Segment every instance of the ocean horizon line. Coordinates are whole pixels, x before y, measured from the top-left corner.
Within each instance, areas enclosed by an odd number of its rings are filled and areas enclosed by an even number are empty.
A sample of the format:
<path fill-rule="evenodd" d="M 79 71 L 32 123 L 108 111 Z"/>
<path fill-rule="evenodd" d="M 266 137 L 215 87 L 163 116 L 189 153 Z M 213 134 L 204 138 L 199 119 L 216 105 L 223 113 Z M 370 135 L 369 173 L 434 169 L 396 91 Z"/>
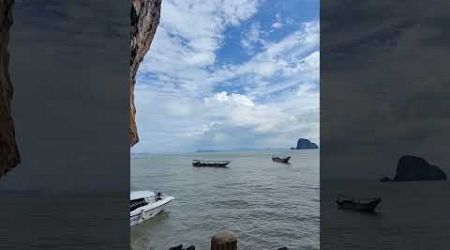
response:
<path fill-rule="evenodd" d="M 165 155 L 182 154 L 203 153 L 225 152 L 235 152 L 256 151 L 277 150 L 288 150 L 292 149 L 289 147 L 285 147 L 287 148 L 245 148 L 225 149 L 201 149 L 193 151 L 183 151 L 163 152 L 131 152 L 131 155 L 150 155 L 148 154 L 157 155 Z"/>

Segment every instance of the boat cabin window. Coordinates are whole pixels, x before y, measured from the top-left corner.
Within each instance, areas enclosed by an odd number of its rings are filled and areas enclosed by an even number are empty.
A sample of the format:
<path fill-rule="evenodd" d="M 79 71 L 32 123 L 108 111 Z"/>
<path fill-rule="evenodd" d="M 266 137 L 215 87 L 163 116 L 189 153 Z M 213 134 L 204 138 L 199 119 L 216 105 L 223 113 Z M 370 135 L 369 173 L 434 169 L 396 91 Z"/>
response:
<path fill-rule="evenodd" d="M 130 203 L 130 211 L 133 211 L 138 208 L 144 206 L 148 204 L 146 200 L 144 198 L 140 198 L 140 199 L 131 200 Z"/>

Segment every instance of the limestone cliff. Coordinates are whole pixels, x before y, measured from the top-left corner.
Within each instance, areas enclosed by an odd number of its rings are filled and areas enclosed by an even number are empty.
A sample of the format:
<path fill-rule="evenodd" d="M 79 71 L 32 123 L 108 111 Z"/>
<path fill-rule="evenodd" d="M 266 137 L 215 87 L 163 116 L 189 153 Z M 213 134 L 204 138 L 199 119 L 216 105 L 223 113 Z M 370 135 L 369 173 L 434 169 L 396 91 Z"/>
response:
<path fill-rule="evenodd" d="M 318 148 L 317 144 L 314 143 L 309 140 L 304 138 L 299 138 L 301 139 L 298 139 L 297 145 L 295 149 L 316 149 Z"/>
<path fill-rule="evenodd" d="M 399 160 L 397 165 L 396 174 L 394 178 L 385 177 L 379 180 L 382 182 L 395 181 L 425 181 L 446 180 L 448 175 L 438 167 L 430 164 L 424 159 L 416 156 L 408 155 L 403 155 Z"/>
<path fill-rule="evenodd" d="M 14 0 L 0 0 L 0 26 L 1 24 L 0 33 L 0 177 L 1 177 L 20 163 L 20 157 L 15 139 L 15 134 L 13 121 L 11 111 L 11 104 L 13 93 L 13 88 L 9 74 L 9 54 L 8 50 L 9 36 L 9 31 L 12 24 L 12 12 L 11 8 L 13 4 Z"/>
<path fill-rule="evenodd" d="M 20 156 L 16 142 L 14 126 L 12 115 L 11 105 L 13 94 L 13 86 L 10 79 L 9 72 L 9 55 L 8 51 L 9 31 L 12 24 L 12 6 L 15 0 L 0 0 L 0 66 L 0 177 L 12 169 L 20 163 Z M 134 93 L 135 78 L 140 63 L 149 49 L 159 23 L 161 3 L 161 0 L 132 0 L 131 9 L 131 29 L 130 34 L 131 38 L 130 51 L 130 73 L 129 77 L 130 93 L 130 126 L 129 128 L 130 142 L 131 147 L 139 141 L 135 121 Z"/>
<path fill-rule="evenodd" d="M 139 140 L 136 124 L 135 116 L 136 110 L 134 104 L 134 88 L 136 80 L 136 75 L 140 63 L 149 49 L 156 31 L 160 18 L 161 0 L 132 0 L 131 13 L 131 29 L 130 34 L 131 38 L 130 51 L 130 80 L 129 78 L 130 86 L 130 126 L 129 130 L 130 142 L 130 146 L 135 145 Z"/>

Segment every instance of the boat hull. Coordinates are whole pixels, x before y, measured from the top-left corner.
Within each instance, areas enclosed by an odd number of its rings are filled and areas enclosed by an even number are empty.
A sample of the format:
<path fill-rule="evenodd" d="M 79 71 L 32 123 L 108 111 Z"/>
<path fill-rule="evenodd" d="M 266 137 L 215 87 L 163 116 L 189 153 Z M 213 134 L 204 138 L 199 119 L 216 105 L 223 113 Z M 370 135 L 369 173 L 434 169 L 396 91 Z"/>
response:
<path fill-rule="evenodd" d="M 207 162 L 197 161 L 193 161 L 192 165 L 195 167 L 211 167 L 226 168 L 230 161 L 220 162 Z"/>
<path fill-rule="evenodd" d="M 141 223 L 154 217 L 158 214 L 163 211 L 163 207 L 161 207 L 157 208 L 148 210 L 142 210 L 143 212 L 134 215 L 130 215 L 130 226 L 133 226 Z"/>
<path fill-rule="evenodd" d="M 165 206 L 172 200 L 175 198 L 169 196 L 159 201 L 150 204 L 140 208 L 130 213 L 130 226 L 134 226 L 150 219 L 154 217 L 164 210 Z"/>
<path fill-rule="evenodd" d="M 282 163 L 289 163 L 289 161 L 291 157 L 282 158 L 276 157 L 272 157 L 272 161 Z"/>
<path fill-rule="evenodd" d="M 357 211 L 366 212 L 373 212 L 381 201 L 381 199 L 375 199 L 371 201 L 363 203 L 358 202 L 354 202 L 346 200 L 340 200 L 336 201 L 337 204 L 340 209 L 345 209 Z"/>

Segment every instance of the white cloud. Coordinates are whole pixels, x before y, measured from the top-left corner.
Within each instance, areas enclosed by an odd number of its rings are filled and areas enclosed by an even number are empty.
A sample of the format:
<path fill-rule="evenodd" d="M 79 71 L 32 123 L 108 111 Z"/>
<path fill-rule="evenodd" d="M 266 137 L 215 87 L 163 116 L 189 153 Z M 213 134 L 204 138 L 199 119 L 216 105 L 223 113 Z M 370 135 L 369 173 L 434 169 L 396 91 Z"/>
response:
<path fill-rule="evenodd" d="M 249 55 L 254 55 L 256 48 L 254 47 L 259 46 L 264 46 L 268 43 L 264 40 L 263 35 L 264 37 L 264 32 L 262 31 L 261 26 L 259 22 L 255 22 L 251 24 L 249 29 L 244 31 L 243 32 L 241 41 L 241 45 L 246 51 Z"/>
<path fill-rule="evenodd" d="M 273 90 L 280 89 L 280 86 L 288 87 L 288 85 L 297 84 L 306 81 L 310 82 L 315 80 L 318 84 L 319 78 L 319 22 L 303 23 L 298 30 L 277 43 L 268 44 L 266 49 L 244 64 L 224 67 L 212 73 L 210 79 L 213 83 L 220 84 L 225 81 L 239 77 L 251 76 L 254 81 L 246 84 L 252 85 L 251 95 L 261 95 L 269 93 Z"/>
<path fill-rule="evenodd" d="M 278 29 L 282 27 L 282 23 L 280 22 L 276 22 L 272 24 L 272 27 L 276 29 Z"/>
<path fill-rule="evenodd" d="M 225 92 L 221 92 L 209 98 L 205 98 L 206 107 L 209 109 L 221 111 L 221 118 L 225 123 L 231 127 L 242 127 L 251 129 L 258 133 L 276 133 L 283 129 L 284 125 L 288 124 L 296 121 L 292 114 L 289 114 L 285 112 L 279 107 L 275 105 L 256 104 L 247 96 L 239 94 L 228 94 Z"/>
<path fill-rule="evenodd" d="M 287 147 L 292 146 L 298 136 L 309 137 L 315 141 L 319 141 L 319 94 L 318 90 L 319 76 L 319 26 L 317 22 L 302 24 L 299 29 L 277 42 L 266 41 L 261 52 L 255 54 L 249 61 L 236 65 L 217 65 L 216 52 L 223 44 L 226 27 L 237 25 L 250 18 L 256 13 L 259 1 L 253 0 L 211 1 L 195 1 L 167 0 L 163 2 L 160 25 L 150 50 L 139 70 L 136 92 L 137 119 L 141 142 L 134 147 L 133 151 L 189 151 L 201 148 L 210 148 L 223 149 L 237 147 Z M 248 38 L 250 42 L 262 42 L 261 34 L 262 30 L 258 23 L 254 21 Z M 242 90 L 234 92 L 233 87 Z"/>
<path fill-rule="evenodd" d="M 276 29 L 280 29 L 283 25 L 282 20 L 281 22 L 281 17 L 278 13 L 276 16 L 276 20 L 275 21 L 272 25 L 272 28 Z"/>
<path fill-rule="evenodd" d="M 242 21 L 247 19 L 256 13 L 260 0 L 234 0 L 230 1 L 216 0 L 205 1 L 201 0 L 186 1 L 182 0 L 167 0 L 162 2 L 161 21 L 150 50 L 141 64 L 139 71 L 143 74 L 150 73 L 158 77 L 157 86 L 165 88 L 169 85 L 180 87 L 183 91 L 191 93 L 202 91 L 208 91 L 209 87 L 204 81 L 209 74 L 208 68 L 215 64 L 216 58 L 215 52 L 223 44 L 223 33 L 228 26 L 237 25 Z M 148 84 L 155 84 L 154 80 Z M 146 84 L 145 80 L 140 82 Z"/>

